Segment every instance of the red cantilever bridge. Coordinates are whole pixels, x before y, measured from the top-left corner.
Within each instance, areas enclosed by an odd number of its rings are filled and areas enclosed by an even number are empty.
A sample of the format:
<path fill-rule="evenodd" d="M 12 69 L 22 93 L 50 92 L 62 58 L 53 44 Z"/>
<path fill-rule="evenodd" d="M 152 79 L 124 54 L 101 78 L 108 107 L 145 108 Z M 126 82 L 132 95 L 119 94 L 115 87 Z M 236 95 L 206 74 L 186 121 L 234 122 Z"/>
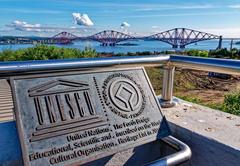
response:
<path fill-rule="evenodd" d="M 176 28 L 170 30 L 155 34 L 150 36 L 144 37 L 136 37 L 120 32 L 119 32 L 112 30 L 106 30 L 90 36 L 86 37 L 78 37 L 70 33 L 66 32 L 62 32 L 52 37 L 52 39 L 56 40 L 60 43 L 70 43 L 75 40 L 91 40 L 99 42 L 104 46 L 114 46 L 118 43 L 122 41 L 133 39 L 152 40 L 156 40 L 164 42 L 170 44 L 174 48 L 185 48 L 185 46 L 190 44 L 195 43 L 206 40 L 219 39 L 219 44 L 218 48 L 221 48 L 222 42 L 222 36 L 219 36 L 208 33 L 202 32 L 195 30 L 184 28 Z"/>
<path fill-rule="evenodd" d="M 70 33 L 66 32 L 62 32 L 52 37 L 52 39 L 58 40 L 60 44 L 61 43 L 70 43 L 75 40 L 91 40 L 99 42 L 104 46 L 115 46 L 115 44 L 119 43 L 119 42 L 131 39 L 135 39 L 136 38 L 127 34 L 121 33 L 123 32 L 119 32 L 112 30 L 106 30 L 101 32 L 100 32 L 96 34 L 86 37 L 78 37 Z"/>

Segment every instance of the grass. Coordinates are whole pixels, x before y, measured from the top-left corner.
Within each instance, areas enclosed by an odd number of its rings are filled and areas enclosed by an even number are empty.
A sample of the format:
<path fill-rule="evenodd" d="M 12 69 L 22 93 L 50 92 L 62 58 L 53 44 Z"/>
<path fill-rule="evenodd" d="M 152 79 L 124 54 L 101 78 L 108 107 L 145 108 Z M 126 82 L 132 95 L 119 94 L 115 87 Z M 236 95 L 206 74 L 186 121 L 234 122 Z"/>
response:
<path fill-rule="evenodd" d="M 162 88 L 162 81 L 163 75 L 162 70 L 159 69 L 161 68 L 155 67 L 147 67 L 145 68 L 149 78 L 151 81 L 151 83 L 154 89 L 156 95 L 157 95 L 161 94 Z"/>
<path fill-rule="evenodd" d="M 193 103 L 201 105 L 214 109 L 224 111 L 224 110 L 223 109 L 223 104 L 216 103 L 212 102 L 210 103 L 206 103 L 197 97 L 195 96 L 186 96 L 178 95 L 175 97 L 177 97 L 183 100 Z M 225 112 L 229 112 L 227 111 L 225 111 Z"/>
<path fill-rule="evenodd" d="M 223 111 L 233 114 L 238 115 L 240 115 L 240 91 L 235 91 L 237 92 L 230 93 L 226 95 L 225 96 L 224 102 L 222 108 Z"/>
<path fill-rule="evenodd" d="M 213 103 L 206 103 L 201 100 L 198 98 L 194 96 L 180 96 L 182 95 L 175 96 L 189 102 L 195 103 L 201 105 L 214 109 L 219 110 L 232 114 L 240 116 L 240 91 L 237 92 L 232 92 L 225 95 L 225 98 L 223 103 L 220 103 L 222 104 L 211 102 Z"/>

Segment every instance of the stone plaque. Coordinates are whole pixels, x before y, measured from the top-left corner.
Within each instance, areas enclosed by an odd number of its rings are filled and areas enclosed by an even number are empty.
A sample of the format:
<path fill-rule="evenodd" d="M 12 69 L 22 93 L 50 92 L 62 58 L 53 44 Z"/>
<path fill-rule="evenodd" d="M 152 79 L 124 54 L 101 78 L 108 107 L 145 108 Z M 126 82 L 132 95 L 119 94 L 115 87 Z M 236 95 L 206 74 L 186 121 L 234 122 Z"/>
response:
<path fill-rule="evenodd" d="M 154 93 L 143 67 L 127 69 L 111 69 L 82 72 L 67 72 L 47 74 L 41 74 L 21 76 L 11 78 L 11 83 L 14 94 L 14 99 L 17 124 L 23 153 L 24 164 L 40 166 L 47 165 L 79 165 L 106 156 L 113 154 L 119 151 L 147 143 L 168 135 L 169 135 L 169 130 L 161 111 L 160 107 Z"/>

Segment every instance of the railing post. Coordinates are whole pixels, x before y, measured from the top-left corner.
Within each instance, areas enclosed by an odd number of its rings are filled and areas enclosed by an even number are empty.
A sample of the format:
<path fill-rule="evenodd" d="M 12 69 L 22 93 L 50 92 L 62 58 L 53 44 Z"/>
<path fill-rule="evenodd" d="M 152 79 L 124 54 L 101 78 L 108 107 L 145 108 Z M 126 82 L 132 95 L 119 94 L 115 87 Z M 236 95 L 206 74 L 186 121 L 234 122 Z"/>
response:
<path fill-rule="evenodd" d="M 160 102 L 162 107 L 167 108 L 175 106 L 175 102 L 173 102 L 173 91 L 174 79 L 174 75 L 175 67 L 171 65 L 165 65 L 163 68 L 163 80 L 162 91 L 162 95 L 161 102 Z"/>

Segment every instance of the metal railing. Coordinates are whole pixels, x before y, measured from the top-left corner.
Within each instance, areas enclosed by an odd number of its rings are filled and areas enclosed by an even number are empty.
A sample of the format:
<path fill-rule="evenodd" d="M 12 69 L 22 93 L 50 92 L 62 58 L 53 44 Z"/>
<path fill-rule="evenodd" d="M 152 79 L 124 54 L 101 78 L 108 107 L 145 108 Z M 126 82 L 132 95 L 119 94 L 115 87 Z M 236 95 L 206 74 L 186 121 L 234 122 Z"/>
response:
<path fill-rule="evenodd" d="M 49 60 L 33 61 L 11 62 L 0 62 L 0 77 L 7 77 L 13 75 L 28 73 L 41 72 L 49 72 L 59 70 L 64 70 L 68 69 L 75 70 L 82 70 L 90 68 L 110 67 L 119 66 L 134 66 L 132 65 L 153 66 L 151 65 L 158 66 L 163 65 L 163 83 L 162 96 L 161 103 L 162 107 L 171 107 L 175 105 L 172 101 L 173 93 L 174 71 L 176 66 L 177 67 L 192 69 L 206 71 L 216 72 L 228 74 L 240 75 L 240 60 L 210 58 L 194 57 L 189 56 L 169 55 L 159 55 L 155 56 L 151 55 L 152 56 L 129 56 L 119 57 L 97 58 L 68 59 L 66 60 Z"/>
<path fill-rule="evenodd" d="M 229 74 L 240 75 L 240 60 L 219 59 L 209 58 L 192 57 L 188 56 L 170 55 L 160 55 L 156 56 L 142 56 L 120 57 L 102 58 L 86 59 L 64 60 L 33 61 L 17 62 L 0 62 L 0 78 L 8 78 L 9 76 L 18 75 L 29 73 L 39 73 L 55 71 L 63 71 L 67 69 L 72 70 L 83 70 L 91 68 L 110 67 L 126 65 L 135 65 L 139 66 L 140 65 L 147 66 L 151 65 L 158 66 L 163 66 L 163 85 L 161 103 L 162 107 L 169 107 L 174 106 L 174 102 L 172 101 L 173 95 L 174 69 L 178 67 L 199 70 L 224 73 Z M 191 151 L 187 145 L 176 139 L 170 136 L 161 140 L 175 148 L 180 152 L 167 156 L 162 159 L 158 160 L 150 165 L 174 165 L 178 164 L 187 160 L 191 157 Z"/>
<path fill-rule="evenodd" d="M 171 55 L 170 57 L 170 61 L 173 66 L 178 67 L 205 71 L 209 71 L 223 73 L 236 75 L 240 75 L 240 60 L 229 59 L 213 58 L 207 58 L 197 57 L 187 56 Z"/>
<path fill-rule="evenodd" d="M 143 66 L 152 65 L 158 65 L 170 59 L 170 55 L 162 55 L 160 56 L 141 56 L 119 57 L 97 58 L 86 58 L 76 59 L 54 60 L 49 60 L 27 61 L 22 61 L 4 62 L 0 62 L 0 76 L 5 76 L 14 75 L 33 72 L 45 72 L 45 71 L 49 72 L 50 70 L 54 70 L 79 69 L 77 70 L 92 68 L 107 67 L 111 67 L 121 65 L 145 65 Z"/>

